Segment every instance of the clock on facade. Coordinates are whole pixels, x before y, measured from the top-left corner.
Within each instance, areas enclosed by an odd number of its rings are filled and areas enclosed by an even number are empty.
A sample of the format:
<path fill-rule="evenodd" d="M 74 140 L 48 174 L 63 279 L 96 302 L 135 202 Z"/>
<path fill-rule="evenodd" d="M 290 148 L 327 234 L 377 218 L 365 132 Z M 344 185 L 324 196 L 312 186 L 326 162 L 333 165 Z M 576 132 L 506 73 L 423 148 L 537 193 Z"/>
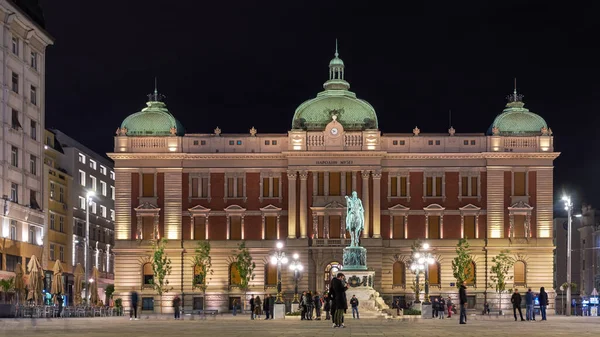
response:
<path fill-rule="evenodd" d="M 336 135 L 338 134 L 338 129 L 334 127 L 335 128 L 333 128 L 330 130 L 331 134 L 335 136 Z"/>

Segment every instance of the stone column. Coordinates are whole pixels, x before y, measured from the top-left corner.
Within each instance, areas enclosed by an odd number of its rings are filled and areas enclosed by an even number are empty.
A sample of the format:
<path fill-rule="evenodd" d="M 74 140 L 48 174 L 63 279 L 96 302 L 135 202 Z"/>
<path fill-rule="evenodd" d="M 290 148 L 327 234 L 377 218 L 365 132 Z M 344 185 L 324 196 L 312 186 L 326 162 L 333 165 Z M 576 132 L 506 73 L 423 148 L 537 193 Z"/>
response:
<path fill-rule="evenodd" d="M 207 213 L 205 217 L 205 237 L 207 241 L 209 238 L 209 214 Z"/>
<path fill-rule="evenodd" d="M 300 202 L 299 200 L 300 214 L 299 220 L 300 226 L 300 238 L 307 238 L 307 180 L 308 174 L 306 171 L 302 171 L 299 175 L 301 180 L 300 187 Z"/>
<path fill-rule="evenodd" d="M 318 216 L 314 210 L 312 214 L 313 222 L 313 238 L 317 239 L 318 237 L 319 239 L 318 224 Z M 323 235 L 323 233 L 320 234 Z"/>
<path fill-rule="evenodd" d="M 324 187 L 323 185 L 324 196 L 329 196 L 329 171 L 325 171 L 324 174 Z"/>
<path fill-rule="evenodd" d="M 136 239 L 140 240 L 144 239 L 143 236 L 143 218 L 142 216 L 138 214 L 136 218 L 137 218 L 137 224 L 136 231 L 137 235 Z"/>
<path fill-rule="evenodd" d="M 230 216 L 226 214 L 226 239 L 229 240 L 230 238 L 230 220 Z"/>
<path fill-rule="evenodd" d="M 277 239 L 279 240 L 281 239 L 280 232 L 280 215 L 278 212 L 276 220 L 277 232 Z M 263 222 L 264 224 L 264 221 Z"/>
<path fill-rule="evenodd" d="M 241 217 L 240 222 L 241 220 L 241 239 L 244 240 L 244 214 L 243 214 L 239 217 Z"/>
<path fill-rule="evenodd" d="M 263 213 L 261 217 L 261 230 L 262 234 L 261 236 L 264 241 L 265 237 L 265 214 Z"/>
<path fill-rule="evenodd" d="M 369 238 L 370 234 L 369 233 L 370 222 L 369 209 L 369 181 L 370 171 L 362 171 L 362 202 L 364 210 L 364 217 L 365 215 L 364 225 L 365 227 L 363 233 L 363 238 Z"/>
<path fill-rule="evenodd" d="M 326 212 L 324 215 L 324 238 L 329 239 L 329 228 L 330 224 L 329 220 L 329 216 Z"/>
<path fill-rule="evenodd" d="M 381 218 L 380 211 L 381 213 L 380 200 L 381 171 L 377 171 L 373 173 L 373 211 L 373 238 L 381 238 Z"/>
<path fill-rule="evenodd" d="M 288 238 L 292 239 L 296 239 L 296 171 L 290 170 L 287 172 L 288 178 Z"/>
<path fill-rule="evenodd" d="M 356 191 L 357 184 L 356 173 L 357 173 L 356 171 L 352 171 L 352 189 L 349 194 L 353 191 Z"/>
<path fill-rule="evenodd" d="M 478 238 L 479 238 L 479 231 L 478 227 L 479 217 L 479 213 L 477 213 L 475 217 L 475 237 Z"/>
<path fill-rule="evenodd" d="M 439 217 L 440 217 L 440 223 L 439 232 L 440 230 L 439 235 L 440 239 L 443 239 L 443 232 L 444 234 L 443 227 L 443 222 L 444 216 L 442 212 Z"/>
<path fill-rule="evenodd" d="M 159 227 L 159 216 L 157 213 L 154 217 L 154 226 L 153 224 L 154 230 L 154 237 L 151 239 L 158 239 L 160 238 Z"/>
<path fill-rule="evenodd" d="M 191 235 L 190 239 L 193 240 L 194 240 L 195 235 L 194 216 L 191 212 L 190 215 L 190 231 Z"/>
<path fill-rule="evenodd" d="M 351 192 L 346 191 L 346 172 L 341 172 L 340 175 L 340 191 L 342 196 L 345 196 L 352 192 L 350 191 Z"/>

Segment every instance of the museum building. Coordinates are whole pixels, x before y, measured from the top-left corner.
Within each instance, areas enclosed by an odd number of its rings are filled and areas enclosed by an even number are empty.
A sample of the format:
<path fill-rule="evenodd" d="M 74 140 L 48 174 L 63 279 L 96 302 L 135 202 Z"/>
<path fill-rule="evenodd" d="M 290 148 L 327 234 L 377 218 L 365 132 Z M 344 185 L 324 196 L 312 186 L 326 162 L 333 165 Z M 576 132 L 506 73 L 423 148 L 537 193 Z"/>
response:
<path fill-rule="evenodd" d="M 162 298 L 162 303 L 168 303 L 175 294 L 181 295 L 186 309 L 201 308 L 203 293 L 194 284 L 196 270 L 192 260 L 198 240 L 210 240 L 214 273 L 209 279 L 205 302 L 207 309 L 229 310 L 232 301 L 243 297 L 233 256 L 240 242 L 245 241 L 256 264 L 255 275 L 247 295 L 276 293 L 276 268 L 268 263 L 278 241 L 284 242 L 288 257 L 297 252 L 304 267 L 299 282 L 300 290 L 325 291 L 333 270 L 342 269 L 342 250 L 351 242 L 345 228 L 346 205 L 344 197 L 356 190 L 364 206 L 366 223 L 360 244 L 368 250 L 368 267 L 375 272 L 373 286 L 389 304 L 394 296 L 406 302 L 416 298 L 411 287 L 415 279 L 408 264 L 412 244 L 417 240 L 428 243 L 435 260 L 428 268 L 431 295 L 456 296 L 457 291 L 451 265 L 458 239 L 467 237 L 472 251 L 472 274 L 468 282 L 470 307 L 482 308 L 484 301 L 494 299 L 494 289 L 489 288 L 491 259 L 507 248 L 515 261 L 508 287 L 546 287 L 553 308 L 553 160 L 560 154 L 553 151 L 553 135 L 543 118 L 527 109 L 516 91 L 508 97 L 509 101 L 484 133 L 456 133 L 452 127 L 445 134 L 425 134 L 416 127 L 409 133 L 381 134 L 375 109 L 351 91 L 345 76 L 345 65 L 336 52 L 329 65 L 329 77 L 316 97 L 301 104 L 296 110 L 288 133 L 262 135 L 253 126 L 247 134 L 225 134 L 217 127 L 212 134 L 187 133 L 155 90 L 144 109 L 125 118 L 114 137 L 114 152 L 107 154 L 115 161 L 115 297 L 122 297 L 127 308 L 131 289 L 140 292 L 143 310 L 153 310 L 158 297 L 152 287 L 151 242 L 159 237 L 168 239 L 167 252 L 173 264 L 169 284 L 173 289 Z M 283 286 L 287 300 L 293 297 L 294 273 L 283 268 Z M 164 304 L 164 313 L 172 309 L 170 304 Z"/>

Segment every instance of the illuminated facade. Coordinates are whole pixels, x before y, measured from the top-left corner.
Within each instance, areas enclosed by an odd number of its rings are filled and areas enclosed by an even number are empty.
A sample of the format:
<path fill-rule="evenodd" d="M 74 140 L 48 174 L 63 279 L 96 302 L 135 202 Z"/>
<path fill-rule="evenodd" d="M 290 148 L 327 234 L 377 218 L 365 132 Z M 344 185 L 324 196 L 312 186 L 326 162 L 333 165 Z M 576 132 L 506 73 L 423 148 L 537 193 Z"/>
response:
<path fill-rule="evenodd" d="M 39 258 L 44 268 L 48 268 L 47 259 L 43 256 L 43 243 L 46 237 L 47 227 L 44 205 L 45 189 L 43 178 L 45 174 L 43 139 L 45 120 L 45 48 L 53 43 L 52 38 L 44 29 L 42 20 L 35 1 L 18 5 L 12 1 L 0 0 L 0 33 L 2 66 L 0 68 L 4 96 L 1 103 L 3 124 L 0 134 L 2 164 L 0 168 L 0 188 L 2 196 L 0 200 L 0 233 L 3 239 L 1 245 L 0 278 L 14 277 L 17 263 L 26 264 L 33 254 Z"/>
<path fill-rule="evenodd" d="M 275 292 L 275 269 L 267 263 L 277 240 L 285 241 L 287 253 L 298 252 L 305 267 L 299 288 L 323 292 L 332 267 L 342 261 L 342 248 L 350 242 L 344 228 L 345 196 L 356 190 L 365 208 L 365 229 L 361 243 L 368 249 L 368 266 L 375 271 L 374 286 L 389 303 L 394 295 L 408 301 L 415 299 L 410 288 L 415 277 L 407 270 L 411 244 L 418 239 L 429 242 L 437 262 L 430 267 L 431 295 L 456 293 L 451 265 L 458 239 L 468 237 L 472 248 L 474 276 L 468 283 L 471 306 L 481 307 L 484 301 L 494 297 L 493 290 L 488 288 L 491 259 L 503 249 L 509 249 L 517 262 L 511 274 L 515 286 L 546 287 L 553 295 L 553 247 L 552 233 L 553 203 L 553 160 L 559 155 L 553 151 L 553 135 L 542 118 L 526 109 L 516 90 L 486 133 L 456 133 L 452 127 L 445 134 L 425 134 L 417 126 L 409 133 L 383 134 L 379 131 L 376 112 L 370 104 L 357 98 L 344 78 L 345 66 L 336 51 L 323 92 L 297 107 L 290 131 L 284 134 L 260 134 L 253 126 L 247 134 L 225 134 L 217 127 L 212 134 L 186 133 L 155 91 L 143 110 L 126 118 L 118 129 L 113 154 L 116 175 L 115 272 L 116 296 L 125 295 L 134 287 L 141 292 L 145 308 L 150 309 L 154 293 L 147 281 L 152 278 L 150 239 L 168 238 L 168 252 L 173 264 L 169 284 L 175 288 L 163 298 L 167 302 L 175 293 L 182 294 L 186 308 L 200 305 L 202 293 L 193 287 L 194 269 L 192 258 L 197 240 L 211 240 L 214 273 L 208 284 L 207 307 L 226 311 L 233 298 L 240 298 L 243 293 L 235 286 L 237 276 L 231 253 L 242 240 L 246 242 L 257 265 L 249 293 Z M 289 299 L 293 290 L 293 273 L 285 269 L 282 282 Z"/>

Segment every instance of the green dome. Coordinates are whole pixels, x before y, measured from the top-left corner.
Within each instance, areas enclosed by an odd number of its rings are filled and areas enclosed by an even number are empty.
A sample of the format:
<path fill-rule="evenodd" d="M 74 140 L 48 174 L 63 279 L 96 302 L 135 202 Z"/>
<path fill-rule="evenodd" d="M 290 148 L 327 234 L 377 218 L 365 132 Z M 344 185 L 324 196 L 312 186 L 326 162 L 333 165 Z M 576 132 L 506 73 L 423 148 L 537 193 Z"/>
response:
<path fill-rule="evenodd" d="M 515 92 L 515 98 L 506 105 L 506 107 L 501 114 L 497 116 L 488 131 L 490 135 L 494 133 L 494 128 L 497 128 L 497 132 L 501 135 L 507 136 L 516 135 L 538 135 L 542 134 L 542 129 L 548 130 L 547 122 L 540 116 L 524 108 L 524 103 L 520 101 L 520 96 L 518 100 Z"/>
<path fill-rule="evenodd" d="M 146 103 L 147 107 L 138 112 L 127 117 L 121 124 L 121 130 L 126 130 L 126 136 L 183 136 L 185 133 L 183 126 L 168 110 L 165 103 L 158 100 L 158 94 L 156 94 Z"/>
<path fill-rule="evenodd" d="M 330 62 L 329 67 L 329 80 L 323 85 L 325 90 L 319 93 L 316 98 L 304 102 L 296 109 L 292 123 L 292 129 L 317 130 L 321 130 L 325 129 L 326 125 L 332 121 L 332 115 L 337 115 L 337 121 L 341 123 L 345 130 L 354 131 L 368 129 L 377 129 L 378 125 L 377 116 L 373 107 L 367 102 L 357 98 L 355 93 L 349 91 L 350 85 L 344 78 L 345 73 L 344 64 L 337 51 L 337 41 L 335 56 Z"/>

